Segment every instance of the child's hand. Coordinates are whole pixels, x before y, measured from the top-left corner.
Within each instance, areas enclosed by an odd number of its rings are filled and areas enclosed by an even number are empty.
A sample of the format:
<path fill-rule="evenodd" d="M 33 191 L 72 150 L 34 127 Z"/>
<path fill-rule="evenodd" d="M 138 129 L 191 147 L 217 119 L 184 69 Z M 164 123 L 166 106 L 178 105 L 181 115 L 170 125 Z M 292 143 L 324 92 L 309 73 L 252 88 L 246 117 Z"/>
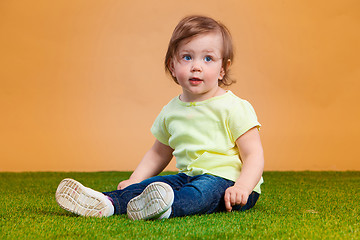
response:
<path fill-rule="evenodd" d="M 134 181 L 129 179 L 127 180 L 121 181 L 118 185 L 117 190 L 121 190 L 132 184 L 137 183 L 137 181 Z"/>
<path fill-rule="evenodd" d="M 224 198 L 226 210 L 229 212 L 231 212 L 232 208 L 232 206 L 237 205 L 239 205 L 244 206 L 247 202 L 249 195 L 249 191 L 239 186 L 234 186 L 236 185 L 233 186 L 226 189 Z"/>

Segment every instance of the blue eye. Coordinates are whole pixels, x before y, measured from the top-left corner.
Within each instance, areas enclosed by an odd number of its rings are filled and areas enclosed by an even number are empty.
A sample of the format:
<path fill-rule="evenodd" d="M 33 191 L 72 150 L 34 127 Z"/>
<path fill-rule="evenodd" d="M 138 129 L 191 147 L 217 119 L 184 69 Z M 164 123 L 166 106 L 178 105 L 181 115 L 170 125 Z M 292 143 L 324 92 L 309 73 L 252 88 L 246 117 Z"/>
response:
<path fill-rule="evenodd" d="M 205 62 L 208 62 L 212 61 L 212 57 L 208 56 L 207 56 L 204 58 Z"/>
<path fill-rule="evenodd" d="M 187 55 L 183 56 L 183 59 L 187 61 L 189 61 L 193 58 L 190 57 L 192 56 Z"/>

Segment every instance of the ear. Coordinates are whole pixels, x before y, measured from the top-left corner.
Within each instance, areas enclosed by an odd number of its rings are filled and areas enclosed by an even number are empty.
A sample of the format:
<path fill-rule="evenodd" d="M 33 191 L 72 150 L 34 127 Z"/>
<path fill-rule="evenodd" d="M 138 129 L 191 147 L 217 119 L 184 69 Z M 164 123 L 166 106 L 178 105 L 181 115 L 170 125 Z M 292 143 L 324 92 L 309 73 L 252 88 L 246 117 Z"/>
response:
<path fill-rule="evenodd" d="M 222 80 L 226 73 L 225 69 L 222 67 L 220 72 L 220 76 L 219 80 Z M 229 68 L 231 64 L 231 60 L 229 58 L 226 64 L 226 69 L 230 69 Z"/>
<path fill-rule="evenodd" d="M 174 65 L 173 58 L 170 58 L 168 63 L 168 67 L 173 77 L 175 77 L 175 70 Z"/>

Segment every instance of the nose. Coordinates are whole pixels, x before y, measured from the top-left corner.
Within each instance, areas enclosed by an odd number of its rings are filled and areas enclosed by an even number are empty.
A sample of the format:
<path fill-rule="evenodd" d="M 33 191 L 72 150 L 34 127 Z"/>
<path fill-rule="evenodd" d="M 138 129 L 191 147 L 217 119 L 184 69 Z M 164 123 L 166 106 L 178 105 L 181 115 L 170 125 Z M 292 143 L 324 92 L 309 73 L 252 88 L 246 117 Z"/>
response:
<path fill-rule="evenodd" d="M 199 61 L 193 61 L 192 67 L 191 68 L 191 72 L 201 72 L 202 70 L 201 63 L 200 65 Z"/>

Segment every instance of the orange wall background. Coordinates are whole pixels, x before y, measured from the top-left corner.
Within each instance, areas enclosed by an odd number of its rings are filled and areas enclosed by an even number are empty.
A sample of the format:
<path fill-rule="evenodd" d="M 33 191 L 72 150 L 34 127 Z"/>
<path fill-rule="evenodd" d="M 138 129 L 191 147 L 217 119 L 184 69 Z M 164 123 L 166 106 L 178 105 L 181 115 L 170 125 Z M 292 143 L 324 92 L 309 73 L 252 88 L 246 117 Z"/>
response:
<path fill-rule="evenodd" d="M 360 2 L 355 0 L 339 0 L 316 1 L 308 0 L 282 1 L 194 0 L 172 1 L 73 0 L 57 1 L 38 0 L 34 1 L 0 1 L 0 171 L 82 171 L 133 170 L 154 140 L 150 132 L 151 124 L 163 106 L 182 90 L 164 72 L 162 64 L 170 36 L 177 22 L 187 14 L 204 14 L 222 21 L 232 32 L 236 48 L 236 58 L 231 70 L 238 82 L 229 89 L 252 103 L 263 126 L 261 132 L 266 161 L 266 170 L 360 170 L 360 126 L 359 96 L 360 84 Z M 172 162 L 168 169 L 175 170 Z"/>

